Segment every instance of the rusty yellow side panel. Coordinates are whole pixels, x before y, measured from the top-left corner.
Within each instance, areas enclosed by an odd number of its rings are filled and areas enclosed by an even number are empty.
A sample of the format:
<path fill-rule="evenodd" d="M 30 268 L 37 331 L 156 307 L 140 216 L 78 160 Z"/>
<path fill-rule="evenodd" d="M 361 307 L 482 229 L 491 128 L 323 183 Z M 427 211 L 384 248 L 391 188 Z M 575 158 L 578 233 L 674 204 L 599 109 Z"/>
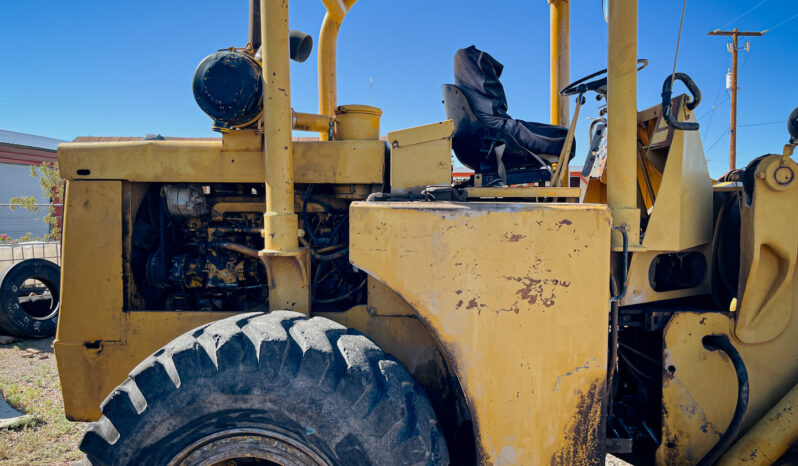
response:
<path fill-rule="evenodd" d="M 122 334 L 120 313 L 102 313 L 103 309 L 121 310 L 123 289 L 122 274 L 122 183 L 118 181 L 69 181 L 66 188 L 64 233 L 62 243 L 62 251 L 61 305 L 57 338 L 61 338 L 63 334 L 78 335 L 84 341 L 107 340 L 119 340 Z M 92 312 L 86 312 L 89 305 Z"/>
<path fill-rule="evenodd" d="M 69 181 L 67 186 L 62 265 L 62 290 L 59 325 L 54 345 L 67 417 L 74 420 L 96 420 L 100 417 L 99 405 L 112 389 L 124 380 L 130 370 L 145 358 L 175 337 L 204 323 L 232 315 L 224 313 L 192 312 L 123 312 L 122 255 L 122 183 L 118 181 Z"/>
<path fill-rule="evenodd" d="M 123 180 L 153 182 L 230 183 L 264 183 L 264 153 L 259 150 L 240 150 L 247 147 L 228 144 L 223 151 L 223 141 L 128 141 L 124 142 L 83 143 L 67 143 L 59 145 L 59 170 L 65 179 Z M 384 141 L 355 140 L 326 142 L 304 141 L 294 143 L 294 182 L 299 183 L 383 183 L 386 148 Z"/>
<path fill-rule="evenodd" d="M 603 409 L 606 373 L 610 224 L 607 207 L 558 204 L 463 203 L 354 203 L 350 209 L 350 260 L 392 289 L 411 305 L 440 343 L 463 388 L 474 419 L 481 462 L 485 464 L 586 464 L 603 462 Z"/>
<path fill-rule="evenodd" d="M 143 360 L 178 336 L 203 324 L 234 315 L 233 313 L 140 311 L 123 313 L 120 309 L 98 309 L 97 313 L 112 313 L 120 317 L 124 328 L 124 341 L 114 342 L 101 342 L 97 345 L 87 345 L 79 339 L 66 335 L 57 339 L 54 345 L 66 414 L 69 419 L 79 421 L 91 421 L 99 419 L 101 415 L 99 408 L 101 403 L 110 392 L 125 379 L 130 371 Z"/>

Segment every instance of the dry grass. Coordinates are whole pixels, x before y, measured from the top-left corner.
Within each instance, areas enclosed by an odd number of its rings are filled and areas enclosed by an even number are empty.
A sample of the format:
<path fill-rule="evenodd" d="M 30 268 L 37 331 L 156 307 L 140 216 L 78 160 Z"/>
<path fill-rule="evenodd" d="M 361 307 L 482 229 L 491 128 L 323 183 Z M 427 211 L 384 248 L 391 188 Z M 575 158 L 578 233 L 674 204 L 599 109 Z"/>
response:
<path fill-rule="evenodd" d="M 77 447 L 86 424 L 69 422 L 64 415 L 59 381 L 50 338 L 41 340 L 22 340 L 14 344 L 0 346 L 0 389 L 11 406 L 33 417 L 33 421 L 21 427 L 0 431 L 0 465 L 66 465 L 86 458 Z"/>

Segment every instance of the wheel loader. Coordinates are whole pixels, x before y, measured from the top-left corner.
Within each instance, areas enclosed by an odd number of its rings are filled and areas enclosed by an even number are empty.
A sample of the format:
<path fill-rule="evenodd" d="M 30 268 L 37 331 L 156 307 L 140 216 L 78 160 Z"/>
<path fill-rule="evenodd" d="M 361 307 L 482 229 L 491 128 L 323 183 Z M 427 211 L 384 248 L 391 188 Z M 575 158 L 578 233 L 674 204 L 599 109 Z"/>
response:
<path fill-rule="evenodd" d="M 637 0 L 608 0 L 608 69 L 569 83 L 569 1 L 551 0 L 551 124 L 512 119 L 500 80 L 503 65 L 489 53 L 466 45 L 454 55 L 454 83 L 442 86 L 446 121 L 380 134 L 381 108 L 336 101 L 336 42 L 339 29 L 356 0 L 322 0 L 326 13 L 317 38 L 319 112 L 292 109 L 288 60 L 304 61 L 315 41 L 306 34 L 288 29 L 288 0 L 252 0 L 247 45 L 219 50 L 201 62 L 194 75 L 194 97 L 222 137 L 215 140 L 160 138 L 64 143 L 58 147 L 60 171 L 66 182 L 61 313 L 54 345 L 67 417 L 91 422 L 79 446 L 92 464 L 147 465 L 274 464 L 382 465 L 405 464 L 602 464 L 608 452 L 635 464 L 769 464 L 788 461 L 798 435 L 798 321 L 791 314 L 798 306 L 798 191 L 792 152 L 798 140 L 798 111 L 790 115 L 788 143 L 773 141 L 773 151 L 715 181 L 709 176 L 695 114 L 701 92 L 686 73 L 664 75 L 663 93 L 638 109 L 637 70 L 649 63 L 637 56 Z M 583 147 L 576 148 L 575 125 L 587 97 L 605 101 Z M 569 170 L 585 156 L 586 190 L 572 185 Z M 452 180 L 452 153 L 474 173 L 466 179 Z M 294 140 L 292 130 L 317 131 L 318 138 Z M 685 84 L 689 94 L 673 95 L 677 80 Z"/>

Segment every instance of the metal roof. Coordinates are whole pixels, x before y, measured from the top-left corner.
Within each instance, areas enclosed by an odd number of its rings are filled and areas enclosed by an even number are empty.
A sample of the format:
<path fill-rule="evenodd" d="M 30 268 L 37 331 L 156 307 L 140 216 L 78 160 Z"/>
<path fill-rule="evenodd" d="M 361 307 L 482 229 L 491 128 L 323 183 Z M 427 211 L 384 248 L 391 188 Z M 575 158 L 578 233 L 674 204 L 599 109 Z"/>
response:
<path fill-rule="evenodd" d="M 46 137 L 4 130 L 0 130 L 0 144 L 10 145 L 37 149 L 51 151 L 55 152 L 58 144 L 65 141 L 53 138 Z"/>

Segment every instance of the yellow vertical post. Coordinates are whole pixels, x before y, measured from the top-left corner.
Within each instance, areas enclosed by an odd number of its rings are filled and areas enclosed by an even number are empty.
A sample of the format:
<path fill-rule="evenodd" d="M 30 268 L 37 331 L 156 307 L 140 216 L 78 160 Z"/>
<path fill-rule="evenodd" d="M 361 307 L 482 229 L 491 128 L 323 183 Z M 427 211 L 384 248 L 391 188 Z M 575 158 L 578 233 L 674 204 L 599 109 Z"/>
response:
<path fill-rule="evenodd" d="M 309 275 L 310 267 L 309 251 L 298 244 L 298 218 L 294 209 L 294 189 L 292 135 L 292 114 L 290 98 L 288 0 L 259 0 L 261 8 L 261 32 L 263 53 L 264 109 L 263 121 L 266 211 L 264 215 L 264 228 L 265 248 L 259 253 L 266 267 L 269 281 L 269 306 L 271 310 L 286 309 L 309 313 L 311 304 Z"/>
<path fill-rule="evenodd" d="M 261 0 L 261 28 L 263 47 L 264 107 L 263 125 L 264 129 L 266 208 L 264 223 L 265 250 L 293 250 L 298 248 L 298 218 L 294 211 L 294 191 L 292 145 L 292 118 L 290 98 L 288 0 Z"/>
<path fill-rule="evenodd" d="M 570 50 L 570 21 L 569 0 L 548 0 L 550 8 L 550 106 L 550 123 L 556 125 L 569 126 L 569 105 L 568 98 L 559 95 L 559 90 L 569 84 Z"/>
<path fill-rule="evenodd" d="M 322 0 L 327 10 L 322 25 L 319 37 L 318 56 L 318 78 L 319 114 L 326 115 L 333 115 L 337 104 L 336 57 L 337 53 L 337 37 L 342 22 L 347 13 L 357 0 Z M 323 141 L 327 139 L 327 132 L 319 132 Z"/>
<path fill-rule="evenodd" d="M 608 107 L 608 124 L 607 201 L 612 213 L 614 226 L 624 226 L 628 234 L 630 247 L 640 245 L 640 214 L 637 203 L 636 157 L 637 153 L 637 75 L 637 21 L 638 17 L 637 0 L 609 0 Z M 617 249 L 622 246 L 622 237 L 619 232 L 613 231 L 612 246 Z"/>

